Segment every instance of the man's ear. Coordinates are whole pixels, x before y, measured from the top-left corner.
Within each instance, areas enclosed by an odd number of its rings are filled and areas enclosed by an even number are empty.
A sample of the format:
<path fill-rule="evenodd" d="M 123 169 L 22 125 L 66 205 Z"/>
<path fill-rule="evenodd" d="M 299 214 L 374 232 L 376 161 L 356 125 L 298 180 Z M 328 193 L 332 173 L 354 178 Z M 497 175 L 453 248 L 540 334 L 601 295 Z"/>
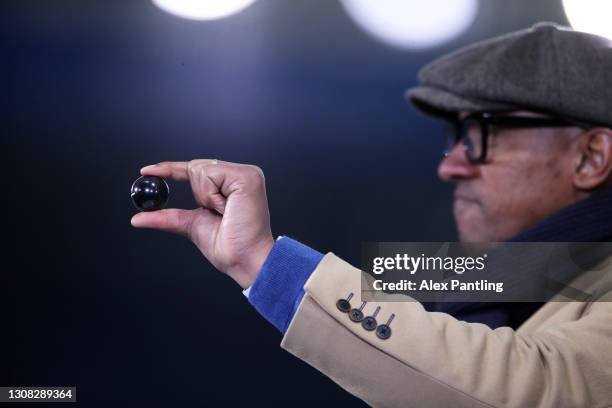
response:
<path fill-rule="evenodd" d="M 612 171 L 612 129 L 606 128 L 594 128 L 582 134 L 577 141 L 578 150 L 573 182 L 575 187 L 582 190 L 593 190 L 609 182 Z"/>

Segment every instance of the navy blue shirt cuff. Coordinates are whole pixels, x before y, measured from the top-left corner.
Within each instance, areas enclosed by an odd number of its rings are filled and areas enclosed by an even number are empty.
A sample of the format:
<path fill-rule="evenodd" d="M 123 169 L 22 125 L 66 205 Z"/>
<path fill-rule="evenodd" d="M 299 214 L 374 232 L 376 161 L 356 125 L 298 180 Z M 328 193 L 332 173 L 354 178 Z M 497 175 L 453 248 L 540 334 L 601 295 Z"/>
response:
<path fill-rule="evenodd" d="M 249 288 L 248 295 L 249 301 L 258 311 L 264 317 L 284 334 L 304 294 L 303 286 L 323 257 L 321 253 L 309 247 L 287 237 L 283 237 L 276 241 L 261 270 L 253 285 Z"/>

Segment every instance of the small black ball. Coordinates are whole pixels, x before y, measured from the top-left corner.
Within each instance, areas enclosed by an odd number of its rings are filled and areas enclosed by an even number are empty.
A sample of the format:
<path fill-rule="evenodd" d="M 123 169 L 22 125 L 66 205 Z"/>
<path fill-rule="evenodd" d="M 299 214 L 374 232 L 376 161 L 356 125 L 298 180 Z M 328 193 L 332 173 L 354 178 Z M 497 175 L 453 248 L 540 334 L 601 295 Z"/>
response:
<path fill-rule="evenodd" d="M 153 211 L 163 209 L 167 204 L 169 196 L 169 187 L 163 178 L 152 176 L 143 176 L 134 181 L 131 188 L 131 197 L 136 208 L 142 211 Z"/>

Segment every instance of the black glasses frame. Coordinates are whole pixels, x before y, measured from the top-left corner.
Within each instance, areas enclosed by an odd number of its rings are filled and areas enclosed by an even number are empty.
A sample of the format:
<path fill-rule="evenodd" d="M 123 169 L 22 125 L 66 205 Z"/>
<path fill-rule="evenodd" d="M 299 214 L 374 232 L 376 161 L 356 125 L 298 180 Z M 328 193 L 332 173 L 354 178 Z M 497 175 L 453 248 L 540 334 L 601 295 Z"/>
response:
<path fill-rule="evenodd" d="M 589 129 L 594 127 L 594 125 L 569 119 L 516 116 L 504 116 L 487 112 L 475 112 L 462 119 L 456 118 L 449 119 L 454 132 L 454 141 L 453 146 L 444 151 L 444 157 L 448 156 L 456 144 L 463 140 L 463 148 L 467 158 L 473 164 L 479 164 L 485 162 L 487 151 L 487 144 L 490 128 L 491 126 L 516 129 L 522 128 L 559 127 L 579 127 L 585 129 Z M 476 123 L 480 131 L 482 149 L 478 156 L 474 156 L 473 149 L 466 134 L 469 128 Z"/>

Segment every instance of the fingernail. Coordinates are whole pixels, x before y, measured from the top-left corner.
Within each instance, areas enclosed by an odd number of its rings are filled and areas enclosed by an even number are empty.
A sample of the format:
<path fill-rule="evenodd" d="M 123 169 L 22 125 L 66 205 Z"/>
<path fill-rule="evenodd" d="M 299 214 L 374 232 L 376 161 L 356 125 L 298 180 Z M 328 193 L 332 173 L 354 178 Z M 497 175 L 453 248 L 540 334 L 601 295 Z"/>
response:
<path fill-rule="evenodd" d="M 158 166 L 155 164 L 153 165 L 149 165 L 142 168 L 140 170 L 141 173 L 152 169 Z"/>
<path fill-rule="evenodd" d="M 138 227 L 139 225 L 138 221 L 141 217 L 138 216 L 141 214 L 137 214 L 132 217 L 130 222 L 133 227 Z"/>

